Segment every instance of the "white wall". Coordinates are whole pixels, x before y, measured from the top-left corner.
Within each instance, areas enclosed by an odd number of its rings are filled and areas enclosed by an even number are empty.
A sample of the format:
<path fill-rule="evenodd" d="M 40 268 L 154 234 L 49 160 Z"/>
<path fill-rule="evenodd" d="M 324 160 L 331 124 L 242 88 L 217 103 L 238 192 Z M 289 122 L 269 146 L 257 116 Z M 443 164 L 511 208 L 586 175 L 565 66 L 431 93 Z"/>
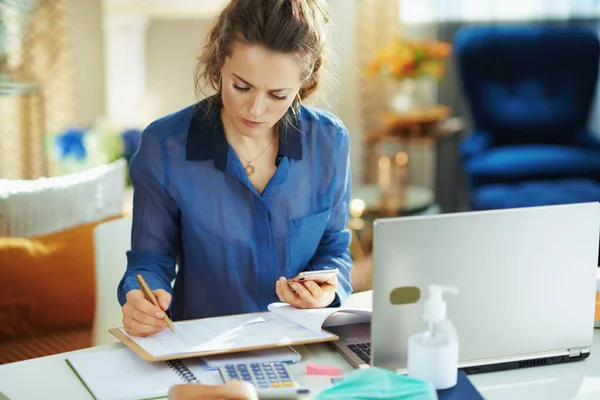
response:
<path fill-rule="evenodd" d="M 167 19 L 160 19 L 150 21 L 146 35 L 146 98 L 144 99 L 145 117 L 149 122 L 153 120 L 192 104 L 197 101 L 194 86 L 194 72 L 196 64 L 195 56 L 203 42 L 203 38 L 208 25 L 207 20 Z"/>
<path fill-rule="evenodd" d="M 102 28 L 102 2 L 98 0 L 71 0 L 72 55 L 73 59 L 75 92 L 76 116 L 76 122 L 85 125 L 90 124 L 104 115 L 104 104 L 105 100 L 104 93 L 104 54 Z"/>

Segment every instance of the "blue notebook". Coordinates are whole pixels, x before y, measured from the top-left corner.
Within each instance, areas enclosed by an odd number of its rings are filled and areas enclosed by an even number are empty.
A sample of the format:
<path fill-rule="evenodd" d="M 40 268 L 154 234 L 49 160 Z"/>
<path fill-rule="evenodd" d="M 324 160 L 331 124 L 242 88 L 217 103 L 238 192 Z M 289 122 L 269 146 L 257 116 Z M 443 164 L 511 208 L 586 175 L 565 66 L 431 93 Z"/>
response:
<path fill-rule="evenodd" d="M 458 375 L 457 384 L 453 387 L 448 389 L 442 390 L 437 391 L 438 396 L 438 400 L 485 400 L 482 396 L 473 385 L 463 370 L 459 370 Z"/>
<path fill-rule="evenodd" d="M 208 368 L 215 369 L 228 364 L 271 363 L 269 362 L 295 363 L 301 360 L 301 355 L 291 346 L 271 348 L 243 352 L 209 356 L 204 356 L 201 359 Z"/>

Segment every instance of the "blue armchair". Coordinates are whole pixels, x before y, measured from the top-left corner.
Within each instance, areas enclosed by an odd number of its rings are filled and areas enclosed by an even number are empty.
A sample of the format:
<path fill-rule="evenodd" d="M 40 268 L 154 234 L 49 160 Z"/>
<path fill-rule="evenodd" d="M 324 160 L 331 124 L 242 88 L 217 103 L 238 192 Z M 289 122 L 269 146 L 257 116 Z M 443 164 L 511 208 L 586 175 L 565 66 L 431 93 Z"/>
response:
<path fill-rule="evenodd" d="M 464 168 L 470 183 L 471 209 L 490 209 L 600 200 L 600 138 L 587 128 L 597 82 L 600 52 L 600 42 L 594 33 L 579 29 L 542 26 L 476 26 L 462 28 L 456 33 L 454 46 L 464 95 L 470 110 L 473 130 L 461 143 L 461 154 Z"/>

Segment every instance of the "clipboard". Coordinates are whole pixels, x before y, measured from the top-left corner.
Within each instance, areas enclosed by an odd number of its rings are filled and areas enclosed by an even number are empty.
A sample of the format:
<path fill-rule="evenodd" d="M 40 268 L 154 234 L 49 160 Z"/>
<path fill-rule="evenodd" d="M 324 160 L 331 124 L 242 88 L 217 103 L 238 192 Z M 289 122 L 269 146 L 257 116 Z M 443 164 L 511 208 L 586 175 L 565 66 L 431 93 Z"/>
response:
<path fill-rule="evenodd" d="M 148 337 L 134 337 L 125 333 L 122 327 L 109 329 L 110 333 L 144 360 L 148 362 L 165 361 L 190 358 L 291 346 L 326 342 L 340 340 L 337 335 L 321 327 L 321 323 L 318 330 L 308 328 L 305 321 L 298 323 L 297 321 L 308 318 L 313 327 L 319 322 L 310 317 L 310 313 L 302 313 L 309 310 L 298 310 L 297 318 L 292 318 L 277 311 L 278 307 L 274 307 L 269 311 L 225 316 L 175 322 L 175 334 L 166 329 L 158 334 Z M 202 329 L 214 328 L 216 326 L 225 326 L 222 332 L 208 341 L 200 339 L 203 335 Z M 194 337 L 191 332 L 199 332 L 200 337 L 195 344 L 187 347 L 180 346 L 180 341 Z M 238 323 L 240 321 L 255 321 L 261 318 L 265 321 Z M 262 328 L 269 329 L 258 336 Z M 251 328 L 244 333 L 246 326 Z M 329 315 L 336 310 L 332 309 Z"/>

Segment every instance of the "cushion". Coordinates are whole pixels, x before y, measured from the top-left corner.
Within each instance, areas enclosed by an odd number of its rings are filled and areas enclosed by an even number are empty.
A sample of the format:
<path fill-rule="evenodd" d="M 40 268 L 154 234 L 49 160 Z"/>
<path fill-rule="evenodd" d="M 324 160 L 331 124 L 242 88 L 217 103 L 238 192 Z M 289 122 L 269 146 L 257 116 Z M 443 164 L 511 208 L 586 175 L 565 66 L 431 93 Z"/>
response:
<path fill-rule="evenodd" d="M 92 327 L 95 303 L 95 280 L 93 238 L 93 231 L 96 225 L 115 216 L 101 221 L 84 224 L 58 232 L 29 238 L 21 237 L 0 237 L 0 341 L 13 337 L 32 334 L 43 334 L 55 330 L 88 327 Z"/>
<path fill-rule="evenodd" d="M 567 179 L 563 180 L 534 181 L 516 184 L 489 184 L 474 190 L 472 198 L 472 208 L 476 210 L 502 209 L 509 208 L 536 206 L 600 201 L 600 183 L 586 179 Z"/>
<path fill-rule="evenodd" d="M 466 162 L 465 168 L 469 175 L 476 177 L 511 179 L 515 180 L 533 177 L 542 177 L 594 175 L 600 175 L 600 150 L 573 146 L 539 145 L 522 145 L 515 146 L 498 147 L 481 154 L 474 156 Z"/>
<path fill-rule="evenodd" d="M 61 176 L 28 180 L 14 180 L 0 179 L 0 237 L 28 237 L 56 232 L 83 224 L 100 220 L 121 213 L 126 183 L 127 167 L 124 159 L 120 159 L 110 164 L 103 165 L 80 172 Z"/>

